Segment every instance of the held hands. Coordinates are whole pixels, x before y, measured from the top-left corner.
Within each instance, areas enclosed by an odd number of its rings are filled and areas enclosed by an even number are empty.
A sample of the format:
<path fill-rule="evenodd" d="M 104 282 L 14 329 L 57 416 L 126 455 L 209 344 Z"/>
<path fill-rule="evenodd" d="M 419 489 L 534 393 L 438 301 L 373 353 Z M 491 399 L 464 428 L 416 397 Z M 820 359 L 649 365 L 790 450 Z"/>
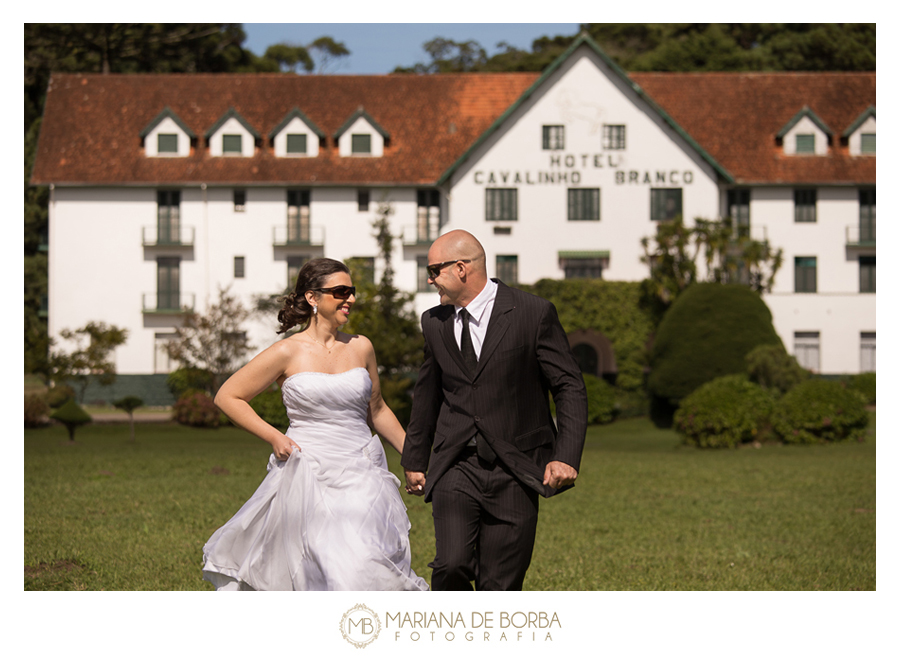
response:
<path fill-rule="evenodd" d="M 559 461 L 552 461 L 546 466 L 544 477 L 543 484 L 558 489 L 564 486 L 573 484 L 576 479 L 578 474 L 576 470 L 569 465 Z"/>
<path fill-rule="evenodd" d="M 293 441 L 285 436 L 272 442 L 273 452 L 276 457 L 280 461 L 284 461 L 288 459 L 292 453 L 294 449 L 300 451 L 300 447 Z"/>
<path fill-rule="evenodd" d="M 416 472 L 405 470 L 406 484 L 406 493 L 408 494 L 420 496 L 424 495 L 425 478 L 425 474 L 421 472 Z"/>

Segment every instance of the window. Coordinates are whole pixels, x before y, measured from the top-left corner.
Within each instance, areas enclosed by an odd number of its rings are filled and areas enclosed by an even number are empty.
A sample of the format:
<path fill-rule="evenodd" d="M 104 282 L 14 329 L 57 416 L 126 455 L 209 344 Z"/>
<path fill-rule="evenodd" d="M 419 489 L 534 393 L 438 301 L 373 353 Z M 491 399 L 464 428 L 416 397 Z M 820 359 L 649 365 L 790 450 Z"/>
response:
<path fill-rule="evenodd" d="M 794 189 L 794 196 L 795 209 L 794 216 L 795 222 L 816 222 L 816 189 Z"/>
<path fill-rule="evenodd" d="M 516 285 L 518 282 L 518 255 L 496 255 L 496 277 L 508 285 Z"/>
<path fill-rule="evenodd" d="M 860 332 L 860 372 L 874 372 L 876 369 L 876 332 Z"/>
<path fill-rule="evenodd" d="M 180 310 L 180 257 L 158 257 L 157 262 L 157 310 Z"/>
<path fill-rule="evenodd" d="M 626 147 L 626 125 L 614 125 L 604 124 L 603 128 L 602 145 L 605 150 L 624 150 Z"/>
<path fill-rule="evenodd" d="M 154 373 L 159 374 L 167 374 L 178 368 L 178 362 L 170 357 L 166 348 L 170 341 L 175 340 L 177 336 L 175 333 L 155 333 L 154 340 Z"/>
<path fill-rule="evenodd" d="M 486 208 L 485 217 L 487 221 L 517 221 L 517 189 L 507 189 L 489 188 L 485 190 Z"/>
<path fill-rule="evenodd" d="M 309 190 L 290 190 L 287 192 L 288 202 L 288 231 L 287 244 L 309 244 L 310 240 L 310 194 Z"/>
<path fill-rule="evenodd" d="M 678 189 L 651 189 L 651 220 L 658 221 L 667 220 L 671 220 L 682 214 L 682 191 L 679 187 Z"/>
<path fill-rule="evenodd" d="M 602 278 L 602 273 L 609 265 L 609 257 L 565 257 L 560 259 L 560 265 L 564 272 L 564 279 L 596 278 L 597 279 Z"/>
<path fill-rule="evenodd" d="M 794 333 L 794 355 L 799 364 L 806 369 L 815 372 L 819 372 L 820 348 L 820 335 L 818 331 L 799 331 Z"/>
<path fill-rule="evenodd" d="M 237 279 L 241 278 L 245 278 L 245 256 L 234 256 L 234 278 Z"/>
<path fill-rule="evenodd" d="M 800 293 L 813 293 L 817 292 L 816 272 L 817 268 L 817 257 L 795 257 L 795 292 Z"/>
<path fill-rule="evenodd" d="M 369 210 L 370 198 L 370 194 L 369 190 L 358 190 L 357 194 L 358 208 L 358 212 L 366 212 Z"/>
<path fill-rule="evenodd" d="M 732 221 L 733 232 L 734 238 L 749 237 L 750 233 L 750 190 L 746 189 L 734 189 L 728 191 L 728 214 Z"/>
<path fill-rule="evenodd" d="M 157 149 L 158 153 L 177 153 L 178 149 L 178 134 L 167 134 L 159 133 L 157 136 Z"/>
<path fill-rule="evenodd" d="M 428 259 L 427 255 L 425 256 L 417 256 L 416 260 L 417 264 L 417 292 L 431 292 L 435 290 L 428 282 L 428 275 L 427 271 Z"/>
<path fill-rule="evenodd" d="M 440 229 L 440 194 L 438 190 L 419 190 L 417 193 L 417 224 L 416 228 L 417 242 L 424 243 L 431 242 L 438 237 L 438 233 Z"/>
<path fill-rule="evenodd" d="M 224 154 L 240 155 L 242 152 L 242 135 L 238 134 L 224 134 L 222 138 L 223 150 Z"/>
<path fill-rule="evenodd" d="M 287 256 L 287 288 L 293 291 L 296 285 L 299 272 L 303 265 L 310 260 L 310 256 L 304 255 L 299 255 L 295 256 Z"/>
<path fill-rule="evenodd" d="M 859 242 L 876 242 L 876 209 L 875 188 L 871 189 L 859 189 Z"/>
<path fill-rule="evenodd" d="M 876 133 L 862 133 L 860 146 L 861 148 L 861 153 L 866 154 L 876 154 Z"/>
<path fill-rule="evenodd" d="M 795 152 L 798 154 L 815 154 L 815 134 L 796 134 L 796 145 Z"/>
<path fill-rule="evenodd" d="M 234 190 L 233 195 L 233 200 L 234 212 L 244 212 L 246 204 L 246 190 Z"/>
<path fill-rule="evenodd" d="M 561 125 L 546 125 L 542 127 L 542 146 L 543 150 L 561 150 L 565 148 L 565 127 Z"/>
<path fill-rule="evenodd" d="M 351 134 L 351 153 L 356 154 L 371 154 L 372 151 L 371 146 L 371 135 L 367 134 Z"/>
<path fill-rule="evenodd" d="M 289 154 L 307 154 L 307 134 L 286 134 L 286 152 Z"/>
<path fill-rule="evenodd" d="M 876 256 L 859 256 L 859 289 L 860 293 L 876 293 Z"/>
<path fill-rule="evenodd" d="M 578 189 L 570 188 L 568 191 L 568 221 L 574 221 L 587 220 L 600 221 L 600 190 L 596 188 L 590 188 Z"/>
<path fill-rule="evenodd" d="M 157 192 L 158 206 L 157 241 L 160 244 L 180 244 L 180 191 L 174 190 L 160 190 Z"/>

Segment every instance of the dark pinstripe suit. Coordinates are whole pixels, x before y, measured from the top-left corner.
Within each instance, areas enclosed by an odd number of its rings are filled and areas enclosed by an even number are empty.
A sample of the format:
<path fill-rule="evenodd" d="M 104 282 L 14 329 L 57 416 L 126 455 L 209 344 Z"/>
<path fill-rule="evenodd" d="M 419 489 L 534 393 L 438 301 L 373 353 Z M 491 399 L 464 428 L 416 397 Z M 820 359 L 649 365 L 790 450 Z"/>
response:
<path fill-rule="evenodd" d="M 477 589 L 520 589 L 531 557 L 537 516 L 537 495 L 550 496 L 560 491 L 542 484 L 546 463 L 557 460 L 579 469 L 587 422 L 587 399 L 583 381 L 552 303 L 509 287 L 500 281 L 475 375 L 466 369 L 453 333 L 454 306 L 438 306 L 422 314 L 422 328 L 425 339 L 425 357 L 414 391 L 412 415 L 400 464 L 408 471 L 427 472 L 424 497 L 433 504 L 437 549 L 432 580 L 433 589 L 463 589 L 474 578 Z M 466 444 L 478 431 L 499 457 L 493 467 L 466 451 Z M 553 393 L 559 427 L 555 427 L 548 403 L 548 391 Z"/>

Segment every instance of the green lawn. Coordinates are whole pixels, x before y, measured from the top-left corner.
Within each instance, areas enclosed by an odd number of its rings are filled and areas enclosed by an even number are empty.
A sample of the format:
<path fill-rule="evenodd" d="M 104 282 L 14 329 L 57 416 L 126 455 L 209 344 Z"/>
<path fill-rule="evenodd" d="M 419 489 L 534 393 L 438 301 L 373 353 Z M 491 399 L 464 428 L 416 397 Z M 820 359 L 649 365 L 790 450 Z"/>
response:
<path fill-rule="evenodd" d="M 534 557 L 524 588 L 532 590 L 875 590 L 875 414 L 867 443 L 796 447 L 771 445 L 727 451 L 704 451 L 680 446 L 676 433 L 655 428 L 643 418 L 590 429 L 577 487 L 555 499 L 543 500 Z M 138 424 L 136 442 L 128 441 L 128 425 L 94 425 L 79 429 L 76 445 L 69 445 L 62 426 L 25 431 L 24 496 L 25 590 L 181 590 L 212 589 L 200 575 L 201 548 L 210 535 L 238 509 L 265 476 L 268 447 L 237 429 L 193 430 L 170 424 Z M 429 504 L 405 495 L 413 527 L 411 534 L 414 570 L 429 580 L 434 547 Z M 400 476 L 399 457 L 389 453 L 392 470 Z"/>

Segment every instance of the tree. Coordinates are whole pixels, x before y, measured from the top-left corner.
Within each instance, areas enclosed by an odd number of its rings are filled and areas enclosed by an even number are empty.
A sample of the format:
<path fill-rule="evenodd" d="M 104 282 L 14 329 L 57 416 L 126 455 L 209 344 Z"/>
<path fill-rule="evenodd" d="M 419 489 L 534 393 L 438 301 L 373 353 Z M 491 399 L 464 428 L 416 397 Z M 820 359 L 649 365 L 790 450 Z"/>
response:
<path fill-rule="evenodd" d="M 86 389 L 93 376 L 103 385 L 109 385 L 115 382 L 116 376 L 115 365 L 110 356 L 114 349 L 127 341 L 128 330 L 101 322 L 90 322 L 77 330 L 63 329 L 60 333 L 61 337 L 76 344 L 76 349 L 68 353 L 61 351 L 51 352 L 49 363 L 50 376 L 55 383 L 62 384 L 69 380 L 75 380 L 78 384 L 80 393 L 79 398 L 83 402 Z"/>
<path fill-rule="evenodd" d="M 649 277 L 643 284 L 647 302 L 659 319 L 678 296 L 691 285 L 702 280 L 719 283 L 742 283 L 758 293 L 770 292 L 783 261 L 783 252 L 772 248 L 767 241 L 754 240 L 745 231 L 734 227 L 731 217 L 720 220 L 708 220 L 696 218 L 693 227 L 687 227 L 680 216 L 672 220 L 658 223 L 657 232 L 652 238 L 655 244 L 651 249 L 651 237 L 645 237 L 640 241 L 644 252 L 641 261 L 649 266 Z M 707 277 L 703 280 L 698 273 L 697 259 L 702 255 Z"/>
<path fill-rule="evenodd" d="M 264 59 L 276 62 L 279 70 L 286 70 L 296 74 L 298 64 L 307 72 L 312 72 L 315 68 L 317 73 L 323 73 L 339 58 L 344 57 L 350 54 L 344 43 L 335 41 L 332 37 L 323 36 L 306 45 L 293 45 L 285 43 L 274 44 L 268 47 L 264 55 Z M 316 58 L 320 61 L 316 68 Z"/>
<path fill-rule="evenodd" d="M 74 444 L 75 436 L 75 432 L 77 428 L 92 421 L 91 416 L 73 399 L 69 399 L 66 403 L 49 416 L 62 424 L 67 428 L 70 442 Z"/>
<path fill-rule="evenodd" d="M 369 338 L 373 345 L 378 363 L 383 397 L 402 423 L 408 422 L 411 405 L 409 394 L 417 369 L 421 364 L 424 341 L 413 306 L 414 294 L 401 292 L 394 284 L 394 272 L 392 264 L 393 242 L 395 238 L 389 231 L 389 218 L 394 209 L 387 201 L 378 204 L 377 218 L 373 223 L 374 234 L 384 266 L 380 281 L 376 284 L 359 261 L 349 261 L 352 277 L 358 291 L 357 301 L 352 310 L 346 330 L 352 333 L 361 333 Z"/>
<path fill-rule="evenodd" d="M 135 409 L 143 406 L 143 401 L 140 397 L 134 396 L 127 396 L 113 402 L 113 406 L 124 411 L 128 414 L 130 426 L 130 440 L 135 441 L 134 422 L 134 418 L 133 414 Z"/>
<path fill-rule="evenodd" d="M 463 42 L 458 42 L 440 37 L 437 37 L 423 44 L 423 48 L 430 57 L 432 62 L 425 64 L 419 63 L 409 68 L 397 67 L 394 72 L 403 73 L 452 73 L 482 70 L 487 61 L 487 56 L 486 52 L 477 41 L 471 40 Z"/>
<path fill-rule="evenodd" d="M 167 343 L 166 348 L 169 357 L 179 362 L 184 367 L 201 369 L 211 374 L 211 394 L 215 393 L 227 377 L 239 368 L 247 353 L 253 349 L 242 326 L 252 313 L 234 296 L 229 294 L 228 288 L 220 288 L 218 302 L 209 306 L 205 315 L 193 312 L 186 314 L 182 326 L 175 329 L 175 337 Z"/>

